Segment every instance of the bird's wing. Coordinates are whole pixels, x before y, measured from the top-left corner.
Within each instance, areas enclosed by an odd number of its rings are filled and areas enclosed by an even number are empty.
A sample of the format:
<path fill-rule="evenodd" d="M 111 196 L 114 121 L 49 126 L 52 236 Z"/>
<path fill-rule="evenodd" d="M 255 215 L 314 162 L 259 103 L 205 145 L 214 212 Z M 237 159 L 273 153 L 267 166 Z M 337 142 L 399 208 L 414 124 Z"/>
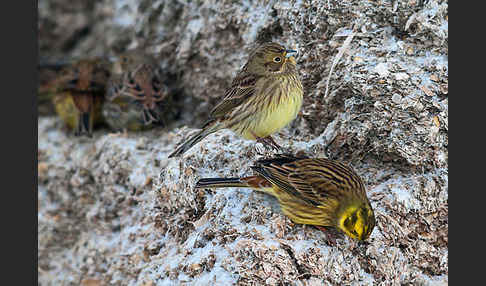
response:
<path fill-rule="evenodd" d="M 72 97 L 74 104 L 75 105 L 79 112 L 84 113 L 90 112 L 92 111 L 93 103 L 93 98 L 90 94 L 73 92 Z"/>
<path fill-rule="evenodd" d="M 210 118 L 213 119 L 222 117 L 231 112 L 234 108 L 238 106 L 244 102 L 255 93 L 258 76 L 244 72 L 240 72 L 234 79 L 230 88 L 227 90 L 223 99 L 219 104 L 215 106 L 211 113 Z"/>
<path fill-rule="evenodd" d="M 302 168 L 301 161 L 311 161 L 311 159 L 286 157 L 280 158 L 259 161 L 257 166 L 254 166 L 253 169 L 266 179 L 278 187 L 292 196 L 314 206 L 319 205 L 319 198 L 313 194 L 315 194 L 309 175 L 312 177 L 313 173 Z"/>
<path fill-rule="evenodd" d="M 98 63 L 97 61 L 94 65 L 92 72 L 91 82 L 90 87 L 95 91 L 104 91 L 106 88 L 109 79 L 111 75 L 107 62 L 100 59 Z"/>
<path fill-rule="evenodd" d="M 332 197 L 336 199 L 354 190 L 359 190 L 364 189 L 361 179 L 348 167 L 338 162 L 323 158 L 315 158 L 296 162 L 294 170 L 288 176 L 289 183 L 297 189 L 301 195 L 309 199 L 322 202 L 328 198 Z"/>
<path fill-rule="evenodd" d="M 78 62 L 66 67 L 59 76 L 58 83 L 59 87 L 63 90 L 86 92 L 104 92 L 110 73 L 106 66 L 97 59 L 92 59 L 90 60 L 85 60 Z"/>
<path fill-rule="evenodd" d="M 300 158 L 296 158 L 293 160 L 284 160 L 283 159 L 261 161 L 265 163 L 254 168 L 258 173 L 287 193 L 299 199 L 315 206 L 319 205 L 329 197 L 337 198 L 342 195 L 345 190 L 359 188 L 360 180 L 349 168 L 339 163 L 323 158 L 316 159 Z"/>

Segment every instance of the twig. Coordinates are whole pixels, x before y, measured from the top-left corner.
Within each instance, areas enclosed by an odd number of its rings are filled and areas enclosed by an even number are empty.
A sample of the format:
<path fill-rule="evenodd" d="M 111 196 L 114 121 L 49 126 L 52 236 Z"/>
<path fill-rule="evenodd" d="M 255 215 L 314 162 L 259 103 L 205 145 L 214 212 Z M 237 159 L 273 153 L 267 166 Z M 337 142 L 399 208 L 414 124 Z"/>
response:
<path fill-rule="evenodd" d="M 329 83 L 333 73 L 335 67 L 349 46 L 349 45 L 356 34 L 356 29 L 352 29 L 354 30 L 348 35 L 334 60 L 327 80 L 325 93 L 324 98 L 326 98 L 328 94 L 329 88 Z"/>

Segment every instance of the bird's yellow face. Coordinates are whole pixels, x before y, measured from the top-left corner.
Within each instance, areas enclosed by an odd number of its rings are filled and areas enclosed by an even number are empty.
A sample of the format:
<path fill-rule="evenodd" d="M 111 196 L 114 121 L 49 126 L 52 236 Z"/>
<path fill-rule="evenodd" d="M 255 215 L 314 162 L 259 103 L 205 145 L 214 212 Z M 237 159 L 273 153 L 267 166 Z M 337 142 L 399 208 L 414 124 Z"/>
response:
<path fill-rule="evenodd" d="M 338 221 L 338 228 L 352 238 L 362 240 L 366 240 L 370 236 L 375 225 L 375 220 L 374 213 L 371 207 L 367 204 L 358 207 L 354 206 L 349 206 L 342 214 Z"/>
<path fill-rule="evenodd" d="M 283 46 L 279 44 L 275 43 L 270 43 L 264 45 L 260 47 L 251 55 L 249 60 L 248 67 L 249 71 L 258 74 L 272 74 L 285 72 L 289 64 L 295 66 L 296 63 L 293 55 L 298 52 L 295 50 L 287 49 Z"/>

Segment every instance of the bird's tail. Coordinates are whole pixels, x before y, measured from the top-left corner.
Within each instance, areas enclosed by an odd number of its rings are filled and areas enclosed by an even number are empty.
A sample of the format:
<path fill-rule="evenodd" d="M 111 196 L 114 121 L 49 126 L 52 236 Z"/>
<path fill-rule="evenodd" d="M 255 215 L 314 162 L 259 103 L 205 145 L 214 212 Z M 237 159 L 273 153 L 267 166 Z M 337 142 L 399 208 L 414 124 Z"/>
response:
<path fill-rule="evenodd" d="M 81 93 L 71 93 L 72 98 L 75 106 L 79 113 L 76 131 L 75 130 L 75 135 L 77 136 L 85 134 L 90 138 L 92 134 L 93 120 L 94 109 L 93 108 L 94 104 L 94 100 L 93 95 L 89 94 Z"/>
<path fill-rule="evenodd" d="M 250 187 L 248 183 L 244 181 L 243 181 L 239 178 L 204 178 L 199 180 L 196 184 L 195 188 L 214 188 L 233 187 Z"/>
<path fill-rule="evenodd" d="M 272 187 L 271 183 L 262 177 L 258 176 L 249 176 L 251 177 L 237 178 L 204 178 L 199 180 L 196 184 L 195 188 L 213 188 L 234 187 L 243 187 L 262 190 L 262 189 Z"/>
<path fill-rule="evenodd" d="M 91 112 L 80 112 L 75 133 L 76 136 L 85 135 L 89 137 L 93 136 L 92 135 L 92 123 Z"/>
<path fill-rule="evenodd" d="M 208 124 L 200 131 L 189 139 L 187 140 L 168 156 L 168 158 L 177 157 L 181 155 L 191 148 L 193 146 L 212 133 L 213 133 L 221 129 L 220 125 L 216 122 L 211 123 L 213 124 Z"/>

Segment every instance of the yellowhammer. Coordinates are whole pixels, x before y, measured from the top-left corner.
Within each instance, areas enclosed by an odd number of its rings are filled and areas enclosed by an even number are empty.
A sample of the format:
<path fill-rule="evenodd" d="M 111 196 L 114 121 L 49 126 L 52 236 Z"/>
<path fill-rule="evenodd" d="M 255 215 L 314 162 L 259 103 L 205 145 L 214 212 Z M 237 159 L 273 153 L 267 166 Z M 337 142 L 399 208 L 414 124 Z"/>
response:
<path fill-rule="evenodd" d="M 323 158 L 297 158 L 289 156 L 281 156 L 271 159 L 260 160 L 251 168 L 256 172 L 255 176 L 240 178 L 208 178 L 199 180 L 195 188 L 244 187 L 262 191 L 274 196 L 278 199 L 283 213 L 296 223 L 314 225 L 319 228 L 326 227 L 334 227 L 344 232 L 348 237 L 364 240 L 368 238 L 372 232 L 375 225 L 375 219 L 374 212 L 368 199 L 364 185 L 359 176 L 349 167 L 339 162 Z"/>
<path fill-rule="evenodd" d="M 302 105 L 303 88 L 297 73 L 296 64 L 293 54 L 297 51 L 287 49 L 282 45 L 275 43 L 267 43 L 256 48 L 250 55 L 248 61 L 234 79 L 231 86 L 226 92 L 223 99 L 212 111 L 209 119 L 200 131 L 177 148 L 169 157 L 179 156 L 210 134 L 226 127 L 246 139 L 255 140 L 280 148 L 270 136 L 284 127 L 296 117 Z"/>

